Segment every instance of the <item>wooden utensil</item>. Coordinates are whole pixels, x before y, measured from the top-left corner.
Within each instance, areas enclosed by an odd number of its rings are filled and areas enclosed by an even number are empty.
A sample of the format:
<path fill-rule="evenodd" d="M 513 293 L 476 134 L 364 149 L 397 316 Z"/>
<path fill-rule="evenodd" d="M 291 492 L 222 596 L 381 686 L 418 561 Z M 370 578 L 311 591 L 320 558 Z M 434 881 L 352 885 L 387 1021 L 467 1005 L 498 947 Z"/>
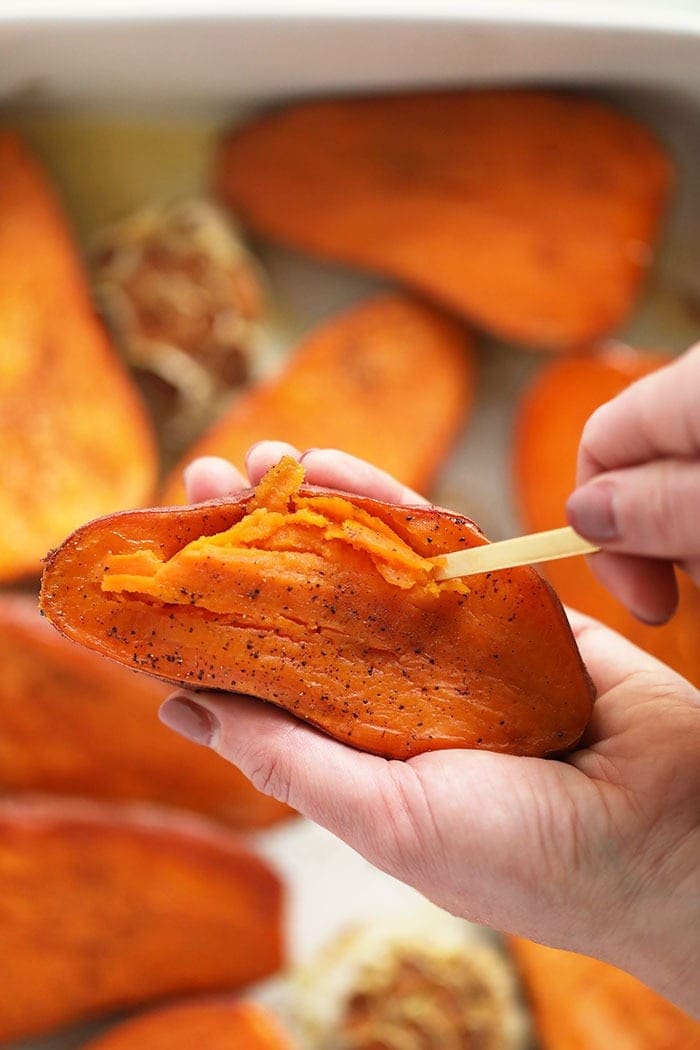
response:
<path fill-rule="evenodd" d="M 579 536 L 571 527 L 564 527 L 453 552 L 440 558 L 441 566 L 436 579 L 445 580 L 581 555 L 594 553 L 600 549 Z"/>

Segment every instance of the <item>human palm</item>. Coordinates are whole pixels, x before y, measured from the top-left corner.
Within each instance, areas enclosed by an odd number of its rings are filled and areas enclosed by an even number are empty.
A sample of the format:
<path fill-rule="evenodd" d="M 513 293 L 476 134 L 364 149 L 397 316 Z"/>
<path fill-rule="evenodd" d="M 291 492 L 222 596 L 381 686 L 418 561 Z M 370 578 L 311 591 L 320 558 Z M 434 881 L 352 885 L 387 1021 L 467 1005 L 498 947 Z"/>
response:
<path fill-rule="evenodd" d="M 693 908 L 700 830 L 696 805 L 700 792 L 700 709 L 697 691 L 677 674 L 593 620 L 571 612 L 572 629 L 599 694 L 582 748 L 561 760 L 511 756 L 482 751 L 448 750 L 422 754 L 401 763 L 358 752 L 267 704 L 215 693 L 184 696 L 187 706 L 210 722 L 200 738 L 241 769 L 260 790 L 288 803 L 347 842 L 377 866 L 408 883 L 449 911 L 491 926 L 600 957 L 627 969 L 689 1009 L 697 965 L 686 929 Z M 421 498 L 374 468 L 337 452 L 315 450 L 304 457 L 308 480 L 398 502 L 415 503 Z M 247 486 L 250 482 L 222 461 L 199 461 L 188 474 L 190 498 L 209 498 Z M 279 455 L 299 452 L 269 441 L 253 448 L 247 463 L 252 484 Z M 167 722 L 183 731 L 171 707 Z"/>

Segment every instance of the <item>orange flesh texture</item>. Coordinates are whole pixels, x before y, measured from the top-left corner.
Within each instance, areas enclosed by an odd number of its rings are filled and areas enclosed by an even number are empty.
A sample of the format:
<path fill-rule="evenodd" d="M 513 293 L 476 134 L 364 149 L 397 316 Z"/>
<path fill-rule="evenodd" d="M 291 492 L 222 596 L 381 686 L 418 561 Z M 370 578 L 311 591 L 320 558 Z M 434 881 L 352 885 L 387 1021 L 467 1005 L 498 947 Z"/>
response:
<path fill-rule="evenodd" d="M 516 486 L 523 526 L 526 531 L 550 529 L 566 524 L 564 506 L 575 485 L 577 450 L 585 422 L 598 406 L 613 398 L 631 383 L 668 362 L 669 357 L 643 355 L 626 348 L 590 356 L 555 362 L 544 369 L 525 396 L 520 407 L 516 428 L 514 460 Z M 583 558 L 571 558 L 543 565 L 543 569 L 562 601 L 603 622 L 663 661 L 700 687 L 700 647 L 698 643 L 698 624 L 700 620 L 700 590 L 684 572 L 677 572 L 680 594 L 679 609 L 671 621 L 662 627 L 653 627 L 641 623 L 597 581 Z"/>
<path fill-rule="evenodd" d="M 91 1016 L 177 994 L 231 989 L 253 982 L 277 970 L 282 962 L 282 904 L 280 883 L 261 858 L 217 826 L 176 810 L 86 802 L 55 797 L 6 799 L 0 802 L 0 910 L 2 917 L 2 952 L 0 958 L 0 1039 L 7 1040 L 47 1031 Z"/>
<path fill-rule="evenodd" d="M 136 391 L 113 350 L 91 302 L 87 281 L 59 204 L 40 167 L 14 134 L 0 131 L 0 421 L 0 452 L 3 464 L 0 491 L 0 581 L 38 573 L 44 552 L 88 518 L 124 507 L 140 505 L 150 497 L 156 480 L 156 453 L 151 428 Z"/>
<path fill-rule="evenodd" d="M 671 182 L 671 166 L 662 148 L 645 128 L 605 105 L 579 96 L 532 91 L 492 90 L 322 101 L 296 104 L 233 130 L 222 144 L 215 183 L 221 198 L 254 230 L 291 246 L 400 279 L 497 336 L 525 345 L 558 349 L 586 343 L 620 324 L 630 309 L 648 265 Z"/>
<path fill-rule="evenodd" d="M 126 663 L 173 681 L 247 693 L 271 701 L 357 748 L 399 758 L 438 748 L 471 747 L 538 755 L 569 747 L 579 739 L 591 712 L 592 689 L 557 598 L 533 570 L 523 569 L 471 578 L 467 589 L 461 582 L 435 583 L 432 556 L 486 541 L 470 520 L 430 508 L 396 507 L 371 500 L 298 487 L 301 470 L 289 459 L 266 475 L 254 496 L 249 492 L 232 502 L 122 515 L 86 526 L 50 557 L 44 577 L 43 607 L 53 623 L 72 638 Z"/>
<path fill-rule="evenodd" d="M 383 295 L 334 317 L 312 332 L 295 352 L 279 376 L 245 394 L 192 448 L 167 480 L 160 501 L 165 504 L 186 502 L 181 474 L 185 462 L 202 455 L 222 455 L 243 470 L 245 452 L 254 442 L 269 438 L 287 441 L 301 450 L 312 447 L 335 447 L 373 462 L 421 492 L 429 487 L 460 427 L 464 423 L 471 404 L 474 382 L 474 355 L 470 337 L 460 326 L 403 295 Z"/>
<path fill-rule="evenodd" d="M 700 1047 L 700 1024 L 627 973 L 592 958 L 547 947 L 517 938 L 509 938 L 509 945 L 518 965 L 531 1002 L 539 1046 L 545 1050 L 681 1050 Z"/>
<path fill-rule="evenodd" d="M 63 639 L 39 614 L 35 597 L 7 594 L 0 597 L 0 726 L 0 791 L 41 791 L 108 799 L 142 799 L 202 811 L 240 828 L 264 827 L 290 815 L 289 808 L 255 790 L 245 776 L 207 749 L 195 749 L 159 723 L 156 710 L 172 690 L 169 686 L 126 669 L 112 661 Z"/>
<path fill-rule="evenodd" d="M 254 1003 L 222 1003 L 208 1002 L 177 1005 L 163 1008 L 129 1020 L 83 1046 L 80 1050 L 293 1050 L 292 1043 L 271 1013 Z"/>

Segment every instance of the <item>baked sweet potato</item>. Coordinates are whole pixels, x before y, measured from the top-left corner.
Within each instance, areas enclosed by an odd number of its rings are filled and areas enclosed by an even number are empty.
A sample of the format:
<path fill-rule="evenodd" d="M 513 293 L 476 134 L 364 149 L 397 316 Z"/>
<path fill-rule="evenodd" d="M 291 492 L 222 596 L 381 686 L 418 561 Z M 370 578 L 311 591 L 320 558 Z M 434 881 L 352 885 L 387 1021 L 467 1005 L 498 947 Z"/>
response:
<path fill-rule="evenodd" d="M 472 747 L 539 756 L 574 746 L 589 719 L 593 692 L 558 599 L 533 569 L 520 569 L 438 584 L 434 555 L 487 542 L 470 520 L 435 508 L 398 506 L 321 489 L 300 488 L 304 468 L 287 457 L 265 475 L 257 489 L 227 500 L 187 507 L 123 513 L 84 526 L 46 559 L 41 605 L 49 619 L 67 636 L 128 665 L 178 683 L 247 693 L 273 702 L 351 745 L 398 759 L 432 749 Z"/>
<path fill-rule="evenodd" d="M 565 525 L 565 500 L 575 487 L 577 449 L 585 421 L 597 407 L 623 390 L 627 385 L 665 363 L 669 359 L 658 355 L 644 355 L 629 349 L 618 349 L 552 363 L 540 373 L 522 399 L 516 422 L 513 457 L 516 489 L 523 527 L 527 532 Z M 680 599 L 679 610 L 669 623 L 660 627 L 647 626 L 639 621 L 597 581 L 584 559 L 572 558 L 547 564 L 541 567 L 563 601 L 607 624 L 681 673 L 696 685 L 700 687 L 700 648 L 698 644 L 698 624 L 700 620 L 700 590 L 685 573 L 678 572 Z"/>
<path fill-rule="evenodd" d="M 164 1007 L 130 1019 L 84 1045 L 80 1050 L 293 1050 L 293 1044 L 273 1015 L 260 1005 L 249 1002 L 195 1002 Z"/>
<path fill-rule="evenodd" d="M 518 965 L 530 999 L 541 1050 L 691 1050 L 700 1046 L 700 1024 L 627 973 L 588 957 L 547 947 L 511 936 L 509 945 Z"/>
<path fill-rule="evenodd" d="M 98 798 L 148 800 L 199 810 L 245 829 L 266 826 L 291 814 L 289 808 L 256 791 L 242 774 L 211 752 L 190 747 L 157 721 L 157 708 L 171 689 L 154 679 L 134 673 L 97 654 L 66 641 L 40 617 L 34 597 L 5 594 L 0 597 L 0 792 L 33 790 Z"/>
<path fill-rule="evenodd" d="M 618 325 L 629 311 L 649 263 L 670 183 L 670 162 L 653 136 L 632 119 L 597 101 L 573 95 L 521 90 L 488 90 L 305 102 L 270 114 L 232 131 L 222 144 L 214 181 L 219 194 L 252 229 L 288 245 L 401 279 L 497 336 L 522 344 L 556 349 L 583 344 Z"/>
<path fill-rule="evenodd" d="M 198 455 L 221 455 L 242 467 L 245 453 L 250 444 L 265 438 L 281 439 L 304 449 L 310 447 L 336 447 L 376 463 L 416 490 L 429 486 L 471 404 L 474 368 L 472 345 L 466 332 L 434 311 L 401 295 L 383 295 L 328 320 L 307 337 L 280 376 L 244 395 L 187 453 L 187 461 Z M 164 503 L 185 502 L 181 463 L 172 473 L 161 496 Z"/>
<path fill-rule="evenodd" d="M 156 474 L 156 453 L 150 425 L 132 382 L 118 360 L 95 313 L 84 274 L 61 208 L 39 165 L 13 133 L 0 131 L 0 451 L 3 466 L 0 490 L 0 581 L 39 573 L 43 553 L 86 518 L 146 501 L 152 492 Z"/>
<path fill-rule="evenodd" d="M 50 1030 L 89 1016 L 179 993 L 236 988 L 274 972 L 282 963 L 282 903 L 280 882 L 263 860 L 217 826 L 182 812 L 135 805 L 114 805 L 53 797 L 0 800 L 0 1041 Z"/>

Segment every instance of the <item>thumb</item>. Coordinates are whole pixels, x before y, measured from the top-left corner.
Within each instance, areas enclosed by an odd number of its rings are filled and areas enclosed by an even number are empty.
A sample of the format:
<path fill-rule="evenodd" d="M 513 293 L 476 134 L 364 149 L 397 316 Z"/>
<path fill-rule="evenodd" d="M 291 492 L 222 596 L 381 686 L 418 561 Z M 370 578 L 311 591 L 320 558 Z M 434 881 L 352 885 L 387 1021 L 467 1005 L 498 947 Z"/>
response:
<path fill-rule="evenodd" d="M 691 460 L 663 459 L 601 474 L 575 491 L 567 502 L 567 518 L 577 532 L 611 552 L 637 555 L 680 562 L 696 578 L 700 563 L 700 464 Z"/>

